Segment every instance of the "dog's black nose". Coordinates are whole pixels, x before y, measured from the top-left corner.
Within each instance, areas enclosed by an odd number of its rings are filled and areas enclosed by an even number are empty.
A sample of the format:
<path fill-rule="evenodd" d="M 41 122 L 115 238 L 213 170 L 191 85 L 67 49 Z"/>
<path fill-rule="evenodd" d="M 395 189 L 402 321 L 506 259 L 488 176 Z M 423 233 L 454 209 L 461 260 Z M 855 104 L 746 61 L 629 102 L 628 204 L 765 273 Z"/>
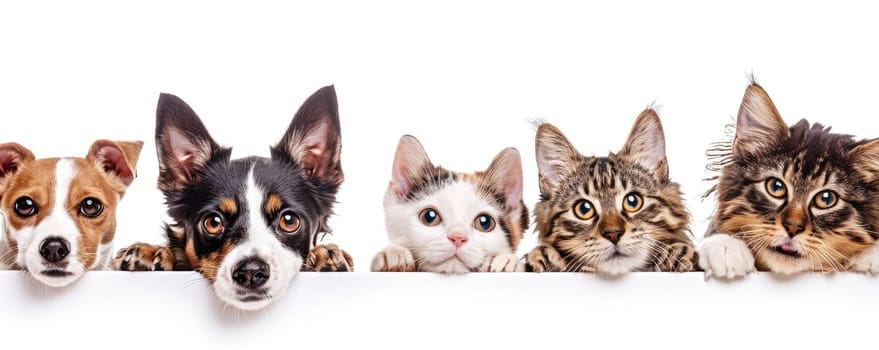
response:
<path fill-rule="evenodd" d="M 262 259 L 256 258 L 250 258 L 238 263 L 233 270 L 232 277 L 235 283 L 241 287 L 252 289 L 258 288 L 264 285 L 270 276 L 270 267 Z"/>
<path fill-rule="evenodd" d="M 51 263 L 56 263 L 64 259 L 70 253 L 70 246 L 67 240 L 59 237 L 49 237 L 40 244 L 39 251 L 41 256 L 47 261 Z"/>

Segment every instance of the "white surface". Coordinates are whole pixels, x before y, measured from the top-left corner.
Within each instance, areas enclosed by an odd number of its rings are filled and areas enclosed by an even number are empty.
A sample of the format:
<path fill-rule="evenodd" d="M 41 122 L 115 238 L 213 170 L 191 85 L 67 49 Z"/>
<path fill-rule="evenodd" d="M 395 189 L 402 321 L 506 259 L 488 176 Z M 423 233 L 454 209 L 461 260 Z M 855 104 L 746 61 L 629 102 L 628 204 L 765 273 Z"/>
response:
<path fill-rule="evenodd" d="M 27 348 L 50 348 L 44 344 L 94 344 L 100 348 L 179 348 L 296 349 L 306 346 L 333 349 L 422 349 L 508 348 L 566 349 L 570 348 L 711 349 L 795 348 L 818 349 L 874 348 L 875 315 L 879 314 L 879 303 L 875 302 L 877 279 L 863 275 L 807 276 L 784 281 L 768 275 L 755 275 L 736 283 L 704 282 L 701 274 L 637 273 L 618 280 L 607 280 L 591 275 L 561 274 L 476 274 L 460 277 L 421 273 L 304 273 L 297 276 L 285 298 L 259 313 L 238 313 L 223 309 L 208 293 L 207 285 L 190 273 L 176 272 L 154 273 L 94 272 L 66 290 L 45 290 L 15 272 L 0 272 L 0 304 L 2 336 L 4 349 Z"/>
<path fill-rule="evenodd" d="M 338 91 L 343 137 L 342 161 L 346 177 L 332 223 L 336 241 L 353 255 L 357 271 L 365 271 L 373 254 L 386 245 L 381 204 L 397 140 L 405 132 L 419 137 L 433 161 L 455 170 L 482 170 L 503 147 L 516 146 L 523 155 L 526 203 L 533 208 L 538 192 L 530 118 L 543 117 L 559 126 L 582 152 L 603 154 L 620 148 L 637 113 L 654 101 L 661 107 L 672 179 L 681 183 L 693 217 L 693 233 L 702 236 L 714 202 L 698 199 L 706 188 L 705 151 L 710 143 L 723 139 L 724 125 L 734 120 L 750 72 L 754 72 L 789 123 L 805 117 L 861 137 L 879 137 L 876 98 L 879 94 L 879 52 L 875 43 L 879 27 L 873 3 L 838 1 L 831 3 L 734 1 L 724 4 L 696 1 L 478 3 L 467 1 L 426 5 L 414 2 L 198 3 L 177 1 L 142 2 L 2 2 L 0 10 L 0 142 L 17 141 L 41 156 L 84 155 L 94 138 L 145 140 L 137 178 L 120 204 L 116 247 L 136 241 L 161 242 L 162 200 L 155 183 L 158 170 L 153 142 L 155 106 L 159 92 L 177 93 L 195 109 L 219 143 L 235 146 L 235 155 L 268 154 L 268 145 L 277 142 L 304 98 L 323 85 L 334 83 Z M 83 281 L 64 293 L 27 289 L 17 274 L 0 274 L 0 342 L 66 341 L 51 332 L 59 332 L 99 346 L 164 346 L 164 340 L 254 345 L 271 335 L 277 348 L 294 349 L 301 340 L 331 346 L 388 342 L 413 348 L 457 342 L 463 334 L 485 342 L 493 338 L 517 348 L 563 337 L 566 347 L 589 348 L 596 336 L 599 345 L 617 347 L 632 343 L 710 348 L 751 348 L 769 345 L 874 345 L 877 281 L 860 276 L 812 277 L 781 283 L 762 276 L 737 284 L 702 283 L 701 276 L 644 275 L 611 283 L 585 276 L 485 276 L 450 278 L 436 276 L 302 275 L 280 305 L 243 323 L 217 313 L 202 286 L 183 288 L 193 275 L 87 274 Z M 534 244 L 535 235 L 526 235 L 518 253 L 523 254 Z"/>

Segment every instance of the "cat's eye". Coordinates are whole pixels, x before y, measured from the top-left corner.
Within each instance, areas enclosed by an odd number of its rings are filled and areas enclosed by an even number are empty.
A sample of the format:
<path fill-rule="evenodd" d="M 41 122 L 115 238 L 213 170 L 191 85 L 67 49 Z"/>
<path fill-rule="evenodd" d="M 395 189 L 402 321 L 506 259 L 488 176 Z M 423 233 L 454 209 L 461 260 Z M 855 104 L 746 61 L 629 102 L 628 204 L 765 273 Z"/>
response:
<path fill-rule="evenodd" d="M 79 210 L 80 214 L 86 217 L 92 218 L 97 217 L 102 213 L 104 207 L 102 203 L 97 199 L 93 197 L 88 197 L 83 200 L 80 204 Z"/>
<path fill-rule="evenodd" d="M 300 218 L 291 211 L 287 210 L 282 213 L 279 217 L 278 222 L 278 226 L 283 232 L 288 233 L 294 233 L 298 231 L 301 226 Z"/>
<path fill-rule="evenodd" d="M 474 221 L 474 226 L 478 231 L 485 232 L 489 232 L 495 229 L 496 224 L 494 219 L 490 215 L 486 214 L 479 214 Z"/>
<path fill-rule="evenodd" d="M 591 202 L 585 200 L 581 200 L 574 205 L 573 209 L 574 213 L 579 219 L 584 220 L 589 220 L 595 216 L 595 210 Z"/>
<path fill-rule="evenodd" d="M 827 209 L 832 207 L 836 205 L 838 201 L 838 197 L 835 192 L 829 190 L 825 190 L 815 195 L 813 202 L 816 207 L 820 209 Z"/>
<path fill-rule="evenodd" d="M 624 197 L 623 206 L 624 210 L 631 213 L 639 211 L 643 205 L 643 198 L 637 194 L 631 193 Z"/>
<path fill-rule="evenodd" d="M 225 223 L 223 218 L 220 214 L 214 213 L 208 215 L 203 219 L 202 224 L 204 232 L 209 235 L 214 236 L 221 234 L 225 228 Z"/>
<path fill-rule="evenodd" d="M 783 198 L 786 196 L 787 192 L 786 186 L 782 180 L 773 177 L 768 179 L 765 184 L 766 190 L 770 195 L 776 198 Z"/>
<path fill-rule="evenodd" d="M 26 218 L 32 216 L 37 213 L 38 207 L 36 203 L 32 198 L 25 196 L 19 198 L 14 202 L 13 207 L 14 211 L 16 215 L 22 218 Z"/>
<path fill-rule="evenodd" d="M 436 226 L 441 222 L 441 218 L 439 214 L 435 209 L 431 208 L 426 208 L 419 213 L 419 218 L 422 223 L 427 226 Z"/>

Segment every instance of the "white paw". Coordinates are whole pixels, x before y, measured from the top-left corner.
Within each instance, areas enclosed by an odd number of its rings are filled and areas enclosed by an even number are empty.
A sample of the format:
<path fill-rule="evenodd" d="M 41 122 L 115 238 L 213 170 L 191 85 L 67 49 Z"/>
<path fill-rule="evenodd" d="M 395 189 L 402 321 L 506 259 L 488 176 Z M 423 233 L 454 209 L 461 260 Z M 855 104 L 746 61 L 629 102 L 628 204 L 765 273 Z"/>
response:
<path fill-rule="evenodd" d="M 521 272 L 525 271 L 524 262 L 515 255 L 513 254 L 501 254 L 494 257 L 491 261 L 488 268 L 488 272 Z"/>
<path fill-rule="evenodd" d="M 858 255 L 852 259 L 852 265 L 850 269 L 857 272 L 863 272 L 871 274 L 879 274 L 879 245 L 874 245 L 874 246 Z"/>
<path fill-rule="evenodd" d="M 408 272 L 415 271 L 416 269 L 414 258 L 411 252 L 406 248 L 402 246 L 394 244 L 389 244 L 373 258 L 371 265 L 371 271 L 376 272 Z"/>
<path fill-rule="evenodd" d="M 732 279 L 737 277 L 741 277 L 756 271 L 754 257 L 747 245 L 741 240 L 730 236 L 726 234 L 715 234 L 702 240 L 699 250 L 699 264 L 705 272 L 706 279 L 712 276 L 720 278 Z"/>

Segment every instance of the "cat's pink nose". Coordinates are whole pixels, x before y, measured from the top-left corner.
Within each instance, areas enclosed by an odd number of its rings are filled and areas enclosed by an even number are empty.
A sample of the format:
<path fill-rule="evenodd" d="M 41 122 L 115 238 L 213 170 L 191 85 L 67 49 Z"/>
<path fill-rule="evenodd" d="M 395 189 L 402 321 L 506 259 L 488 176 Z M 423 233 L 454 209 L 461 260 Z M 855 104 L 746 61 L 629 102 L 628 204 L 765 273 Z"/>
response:
<path fill-rule="evenodd" d="M 460 234 L 452 234 L 447 236 L 448 240 L 457 248 L 459 248 L 465 244 L 469 239 L 464 235 Z"/>

